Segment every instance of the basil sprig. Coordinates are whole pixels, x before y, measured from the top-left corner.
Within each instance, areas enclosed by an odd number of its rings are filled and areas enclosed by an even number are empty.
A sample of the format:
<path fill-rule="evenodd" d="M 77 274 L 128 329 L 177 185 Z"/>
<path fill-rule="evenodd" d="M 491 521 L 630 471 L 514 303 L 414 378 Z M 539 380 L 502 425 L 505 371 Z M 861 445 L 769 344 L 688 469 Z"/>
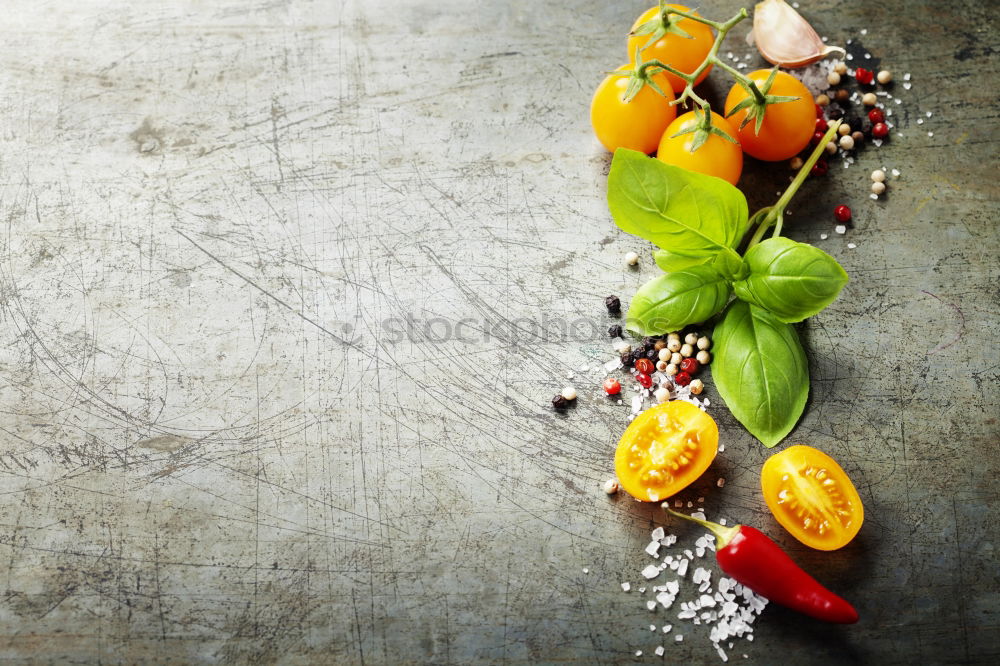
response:
<path fill-rule="evenodd" d="M 626 322 L 629 329 L 641 335 L 658 335 L 707 320 L 725 310 L 715 328 L 712 371 L 718 391 L 735 417 L 768 448 L 776 445 L 791 431 L 803 412 L 809 389 L 808 363 L 793 324 L 819 312 L 834 301 L 849 278 L 837 261 L 820 249 L 779 236 L 783 209 L 805 176 L 797 178 L 778 204 L 749 218 L 746 199 L 740 190 L 723 180 L 662 163 L 634 150 L 616 150 L 608 179 L 608 204 L 615 223 L 623 230 L 657 244 L 654 260 L 665 273 L 642 285 L 631 302 Z M 737 250 L 752 221 L 760 224 L 743 256 Z M 777 225 L 773 238 L 760 240 L 770 225 Z M 818 152 L 802 168 L 806 174 Z"/>

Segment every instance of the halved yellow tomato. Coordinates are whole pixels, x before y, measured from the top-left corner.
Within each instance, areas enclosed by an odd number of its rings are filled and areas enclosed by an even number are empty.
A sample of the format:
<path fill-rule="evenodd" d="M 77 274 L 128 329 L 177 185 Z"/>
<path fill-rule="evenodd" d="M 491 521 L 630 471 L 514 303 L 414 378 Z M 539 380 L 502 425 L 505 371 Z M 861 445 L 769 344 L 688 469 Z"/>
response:
<path fill-rule="evenodd" d="M 828 455 L 810 446 L 796 445 L 770 457 L 764 464 L 761 474 L 761 482 L 764 498 L 775 519 L 799 541 L 813 548 L 826 551 L 838 549 L 850 542 L 858 532 L 863 522 L 864 512 L 860 497 L 854 485 L 839 464 Z"/>
<path fill-rule="evenodd" d="M 714 420 L 692 403 L 674 400 L 651 407 L 637 416 L 625 431 L 618 445 L 615 456 L 615 469 L 621 487 L 636 499 L 654 502 L 670 497 L 689 485 L 704 472 L 715 458 L 718 448 L 718 429 Z"/>

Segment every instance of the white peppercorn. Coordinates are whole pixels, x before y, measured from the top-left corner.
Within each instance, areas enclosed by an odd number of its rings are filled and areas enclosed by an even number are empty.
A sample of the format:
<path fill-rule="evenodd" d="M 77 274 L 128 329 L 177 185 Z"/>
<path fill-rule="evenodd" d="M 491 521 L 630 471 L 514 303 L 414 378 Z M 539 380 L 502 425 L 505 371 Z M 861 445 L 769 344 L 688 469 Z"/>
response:
<path fill-rule="evenodd" d="M 696 356 L 696 360 L 702 365 L 708 365 L 711 361 L 711 354 L 705 350 L 700 350 Z"/>
<path fill-rule="evenodd" d="M 700 350 L 705 350 L 711 347 L 711 340 L 706 336 L 701 336 L 697 341 L 696 347 Z"/>
<path fill-rule="evenodd" d="M 665 374 L 669 376 L 675 376 L 678 372 L 678 368 L 676 364 L 670 363 L 672 364 L 668 364 L 666 369 Z"/>
<path fill-rule="evenodd" d="M 666 368 L 667 368 L 668 364 L 665 360 L 661 360 L 656 363 L 656 370 L 660 372 L 665 372 Z"/>
<path fill-rule="evenodd" d="M 639 259 L 639 255 L 633 251 L 625 254 L 625 260 L 628 265 L 633 266 L 637 264 Z"/>
<path fill-rule="evenodd" d="M 845 135 L 840 138 L 839 145 L 841 149 L 847 150 L 851 150 L 855 147 L 854 139 L 849 135 Z"/>
<path fill-rule="evenodd" d="M 886 178 L 886 174 L 880 169 L 876 169 L 871 174 L 871 180 L 877 182 L 884 182 Z"/>
<path fill-rule="evenodd" d="M 879 195 L 883 194 L 886 189 L 885 182 L 877 181 L 872 183 L 871 189 L 874 194 Z"/>
<path fill-rule="evenodd" d="M 829 85 L 834 86 L 838 85 L 841 81 L 841 75 L 835 71 L 832 71 L 828 74 L 827 79 Z"/>
<path fill-rule="evenodd" d="M 616 479 L 612 478 L 605 481 L 602 487 L 604 492 L 609 495 L 613 495 L 617 493 L 619 489 L 619 483 Z"/>
<path fill-rule="evenodd" d="M 666 348 L 671 352 L 677 352 L 681 349 L 682 344 L 680 340 L 676 338 L 672 339 L 669 339 Z"/>
<path fill-rule="evenodd" d="M 888 70 L 880 70 L 877 75 L 877 79 L 879 83 L 884 85 L 889 83 L 893 80 L 892 73 Z"/>
<path fill-rule="evenodd" d="M 683 359 L 683 357 L 680 352 L 675 352 L 671 354 L 670 363 L 675 365 L 679 365 Z"/>
<path fill-rule="evenodd" d="M 702 380 L 698 379 L 693 379 L 689 385 L 690 392 L 694 395 L 698 395 L 702 393 L 704 388 L 704 384 Z"/>
<path fill-rule="evenodd" d="M 658 355 L 658 359 L 661 361 L 669 361 L 671 354 L 669 348 L 664 348 L 659 350 Z"/>
<path fill-rule="evenodd" d="M 680 355 L 685 358 L 691 357 L 693 354 L 693 346 L 690 344 L 684 344 L 681 348 Z"/>
<path fill-rule="evenodd" d="M 699 336 L 695 333 L 690 333 L 685 336 L 684 341 L 686 344 L 695 345 Z"/>
<path fill-rule="evenodd" d="M 577 397 L 577 393 L 574 387 L 568 386 L 563 388 L 561 392 L 562 397 L 569 401 L 575 400 Z"/>

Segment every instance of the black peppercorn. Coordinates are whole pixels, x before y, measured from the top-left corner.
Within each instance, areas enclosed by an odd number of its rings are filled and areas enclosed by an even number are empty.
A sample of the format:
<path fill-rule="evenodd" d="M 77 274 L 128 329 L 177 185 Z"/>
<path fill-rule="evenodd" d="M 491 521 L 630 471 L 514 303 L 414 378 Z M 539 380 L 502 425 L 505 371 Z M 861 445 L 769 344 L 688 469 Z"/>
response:
<path fill-rule="evenodd" d="M 838 103 L 832 103 L 827 106 L 826 112 L 826 117 L 830 120 L 837 120 L 841 119 L 844 115 L 844 110 Z"/>
<path fill-rule="evenodd" d="M 621 325 L 613 325 L 608 329 L 608 333 L 609 337 L 614 338 L 623 336 L 623 330 Z"/>
<path fill-rule="evenodd" d="M 609 314 L 614 315 L 619 315 L 621 311 L 621 304 L 620 300 L 617 296 L 608 296 L 605 300 L 605 304 Z"/>
<path fill-rule="evenodd" d="M 838 89 L 835 96 L 838 103 L 843 104 L 847 103 L 850 97 L 850 93 L 845 89 Z"/>
<path fill-rule="evenodd" d="M 648 359 L 655 361 L 658 357 L 658 351 L 652 348 L 651 348 L 646 351 L 645 356 Z"/>
<path fill-rule="evenodd" d="M 558 394 L 552 398 L 552 404 L 554 408 L 559 409 L 563 409 L 567 407 L 569 402 L 567 399 L 560 394 Z"/>
<path fill-rule="evenodd" d="M 645 357 L 645 350 L 641 348 L 632 351 L 631 356 L 633 363 L 638 360 Z"/>
<path fill-rule="evenodd" d="M 642 345 L 644 349 L 651 349 L 655 342 L 655 339 L 651 337 L 644 337 L 642 341 Z"/>
<path fill-rule="evenodd" d="M 620 358 L 623 366 L 626 367 L 630 367 L 633 365 L 633 361 L 631 353 L 623 353 Z"/>

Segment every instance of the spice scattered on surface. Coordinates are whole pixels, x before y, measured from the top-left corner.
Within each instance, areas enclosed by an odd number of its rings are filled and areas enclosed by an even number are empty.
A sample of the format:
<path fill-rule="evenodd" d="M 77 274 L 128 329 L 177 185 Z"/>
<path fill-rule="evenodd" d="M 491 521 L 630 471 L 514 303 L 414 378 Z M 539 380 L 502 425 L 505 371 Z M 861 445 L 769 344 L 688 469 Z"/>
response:
<path fill-rule="evenodd" d="M 639 260 L 639 255 L 635 252 L 628 252 L 625 256 L 625 261 L 628 265 L 633 266 L 637 264 Z"/>
<path fill-rule="evenodd" d="M 619 297 L 613 295 L 606 297 L 605 301 L 605 305 L 610 315 L 619 315 L 621 312 L 621 303 Z"/>

